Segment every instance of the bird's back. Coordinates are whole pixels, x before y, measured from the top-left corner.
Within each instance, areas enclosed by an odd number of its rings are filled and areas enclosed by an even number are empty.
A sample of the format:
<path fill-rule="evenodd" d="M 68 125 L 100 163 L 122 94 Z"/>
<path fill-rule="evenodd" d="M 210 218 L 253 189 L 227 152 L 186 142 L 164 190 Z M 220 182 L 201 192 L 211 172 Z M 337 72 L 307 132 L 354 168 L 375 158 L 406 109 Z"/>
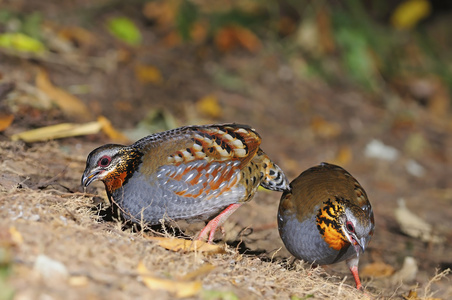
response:
<path fill-rule="evenodd" d="M 318 210 L 319 206 L 328 199 L 346 199 L 353 204 L 365 209 L 370 206 L 367 196 L 364 190 L 354 177 L 342 168 L 331 164 L 324 163 L 311 168 L 300 174 L 300 176 L 291 182 L 292 189 L 290 193 L 294 193 L 293 197 L 298 200 L 294 201 L 296 213 L 300 221 Z"/>
<path fill-rule="evenodd" d="M 231 204 L 247 201 L 252 198 L 260 183 L 268 184 L 268 188 L 283 190 L 288 186 L 287 181 L 279 167 L 274 164 L 259 147 L 261 140 L 259 136 L 252 128 L 242 125 L 227 124 L 210 126 L 189 126 L 152 135 L 142 139 L 133 144 L 130 148 L 143 154 L 139 166 L 127 183 L 112 193 L 113 200 L 117 202 L 126 217 L 139 221 L 144 221 L 150 223 L 158 223 L 160 219 L 171 219 L 204 220 L 219 213 L 222 209 Z"/>

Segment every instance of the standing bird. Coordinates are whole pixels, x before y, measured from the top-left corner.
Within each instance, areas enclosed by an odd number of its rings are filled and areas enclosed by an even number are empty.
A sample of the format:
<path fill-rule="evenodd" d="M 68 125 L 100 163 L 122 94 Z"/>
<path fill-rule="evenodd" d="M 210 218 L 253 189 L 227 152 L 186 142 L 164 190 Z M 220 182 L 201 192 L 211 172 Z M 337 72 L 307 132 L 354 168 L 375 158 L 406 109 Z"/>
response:
<path fill-rule="evenodd" d="M 210 221 L 198 236 L 199 240 L 208 238 L 208 242 L 212 243 L 217 227 L 222 225 L 228 217 L 244 203 L 252 199 L 259 186 L 276 191 L 283 191 L 289 188 L 288 180 L 282 171 L 260 148 L 261 138 L 254 129 L 246 125 L 230 124 L 220 125 L 188 126 L 150 135 L 129 146 L 110 144 L 102 146 L 92 151 L 87 158 L 86 166 L 82 179 L 82 185 L 86 187 L 94 181 L 99 180 L 104 182 L 108 197 L 119 207 L 124 217 L 138 223 L 159 224 L 161 219 L 166 220 Z"/>
<path fill-rule="evenodd" d="M 324 265 L 331 264 L 345 260 L 355 280 L 357 289 L 362 287 L 358 273 L 358 265 L 360 252 L 364 252 L 374 232 L 374 218 L 372 208 L 365 191 L 354 177 L 341 167 L 326 163 L 322 163 L 305 171 L 290 183 L 291 190 L 283 192 L 278 211 L 278 227 L 280 235 L 288 251 L 297 258 L 309 263 Z"/>

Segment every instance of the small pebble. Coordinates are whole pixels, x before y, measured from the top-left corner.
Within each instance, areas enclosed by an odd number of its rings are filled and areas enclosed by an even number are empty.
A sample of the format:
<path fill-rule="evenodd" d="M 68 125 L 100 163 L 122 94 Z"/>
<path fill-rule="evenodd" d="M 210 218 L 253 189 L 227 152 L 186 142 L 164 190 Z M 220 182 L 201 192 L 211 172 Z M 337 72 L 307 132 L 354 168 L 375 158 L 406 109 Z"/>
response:
<path fill-rule="evenodd" d="M 48 256 L 41 254 L 36 259 L 34 266 L 34 270 L 40 274 L 43 278 L 45 280 L 51 283 L 55 280 L 67 280 L 69 277 L 69 273 L 65 265 L 60 262 L 50 258 Z"/>

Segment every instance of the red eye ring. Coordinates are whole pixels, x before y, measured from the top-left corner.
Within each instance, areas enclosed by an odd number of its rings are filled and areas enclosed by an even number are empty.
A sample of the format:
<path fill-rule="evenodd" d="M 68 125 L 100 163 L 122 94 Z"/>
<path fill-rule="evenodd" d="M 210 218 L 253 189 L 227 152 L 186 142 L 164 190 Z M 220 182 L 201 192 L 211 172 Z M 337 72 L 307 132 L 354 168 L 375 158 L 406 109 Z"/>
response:
<path fill-rule="evenodd" d="M 112 157 L 104 155 L 106 156 L 102 156 L 98 161 L 98 166 L 102 167 L 106 167 L 110 164 L 111 160 L 111 158 Z"/>
<path fill-rule="evenodd" d="M 354 233 L 355 231 L 355 229 L 353 223 L 351 221 L 347 221 L 346 223 L 346 227 L 347 229 L 350 233 Z"/>

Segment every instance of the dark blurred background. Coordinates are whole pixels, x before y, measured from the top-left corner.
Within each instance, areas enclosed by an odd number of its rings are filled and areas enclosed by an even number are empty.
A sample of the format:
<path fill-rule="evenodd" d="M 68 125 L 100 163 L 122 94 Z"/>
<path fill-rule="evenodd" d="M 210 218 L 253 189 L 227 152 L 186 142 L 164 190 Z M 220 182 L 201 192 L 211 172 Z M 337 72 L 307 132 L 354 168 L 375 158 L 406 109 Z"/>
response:
<path fill-rule="evenodd" d="M 45 1 L 23 0 L 0 0 L 0 141 L 23 139 L 27 144 L 63 137 L 61 149 L 78 149 L 80 157 L 86 155 L 91 147 L 109 142 L 129 143 L 148 134 L 188 124 L 233 122 L 250 124 L 262 135 L 262 148 L 285 170 L 290 179 L 323 160 L 342 165 L 358 179 L 369 195 L 376 214 L 376 234 L 361 262 L 369 267 L 363 276 L 383 278 L 372 283 L 374 289 L 388 289 L 382 295 L 392 295 L 394 286 L 388 278 L 403 267 L 406 257 L 414 257 L 419 272 L 406 279 L 411 285 L 417 283 L 425 287 L 435 272 L 447 270 L 451 266 L 452 226 L 452 123 L 451 119 L 452 55 L 452 2 L 436 0 L 389 1 L 385 0 L 285 1 L 232 0 L 228 1 L 184 0 L 159 1 L 83 0 Z M 269 212 L 253 215 L 274 225 L 271 238 L 246 245 L 271 252 L 279 241 L 275 225 L 275 199 L 271 199 Z M 72 122 L 76 129 L 56 137 L 34 132 L 21 136 L 24 131 Z M 448 283 L 436 286 L 444 299 L 452 297 Z M 424 222 L 406 216 L 405 207 Z M 237 212 L 236 223 L 248 217 Z M 409 289 L 409 284 L 399 288 L 401 294 Z M 256 196 L 256 212 L 262 206 Z"/>

